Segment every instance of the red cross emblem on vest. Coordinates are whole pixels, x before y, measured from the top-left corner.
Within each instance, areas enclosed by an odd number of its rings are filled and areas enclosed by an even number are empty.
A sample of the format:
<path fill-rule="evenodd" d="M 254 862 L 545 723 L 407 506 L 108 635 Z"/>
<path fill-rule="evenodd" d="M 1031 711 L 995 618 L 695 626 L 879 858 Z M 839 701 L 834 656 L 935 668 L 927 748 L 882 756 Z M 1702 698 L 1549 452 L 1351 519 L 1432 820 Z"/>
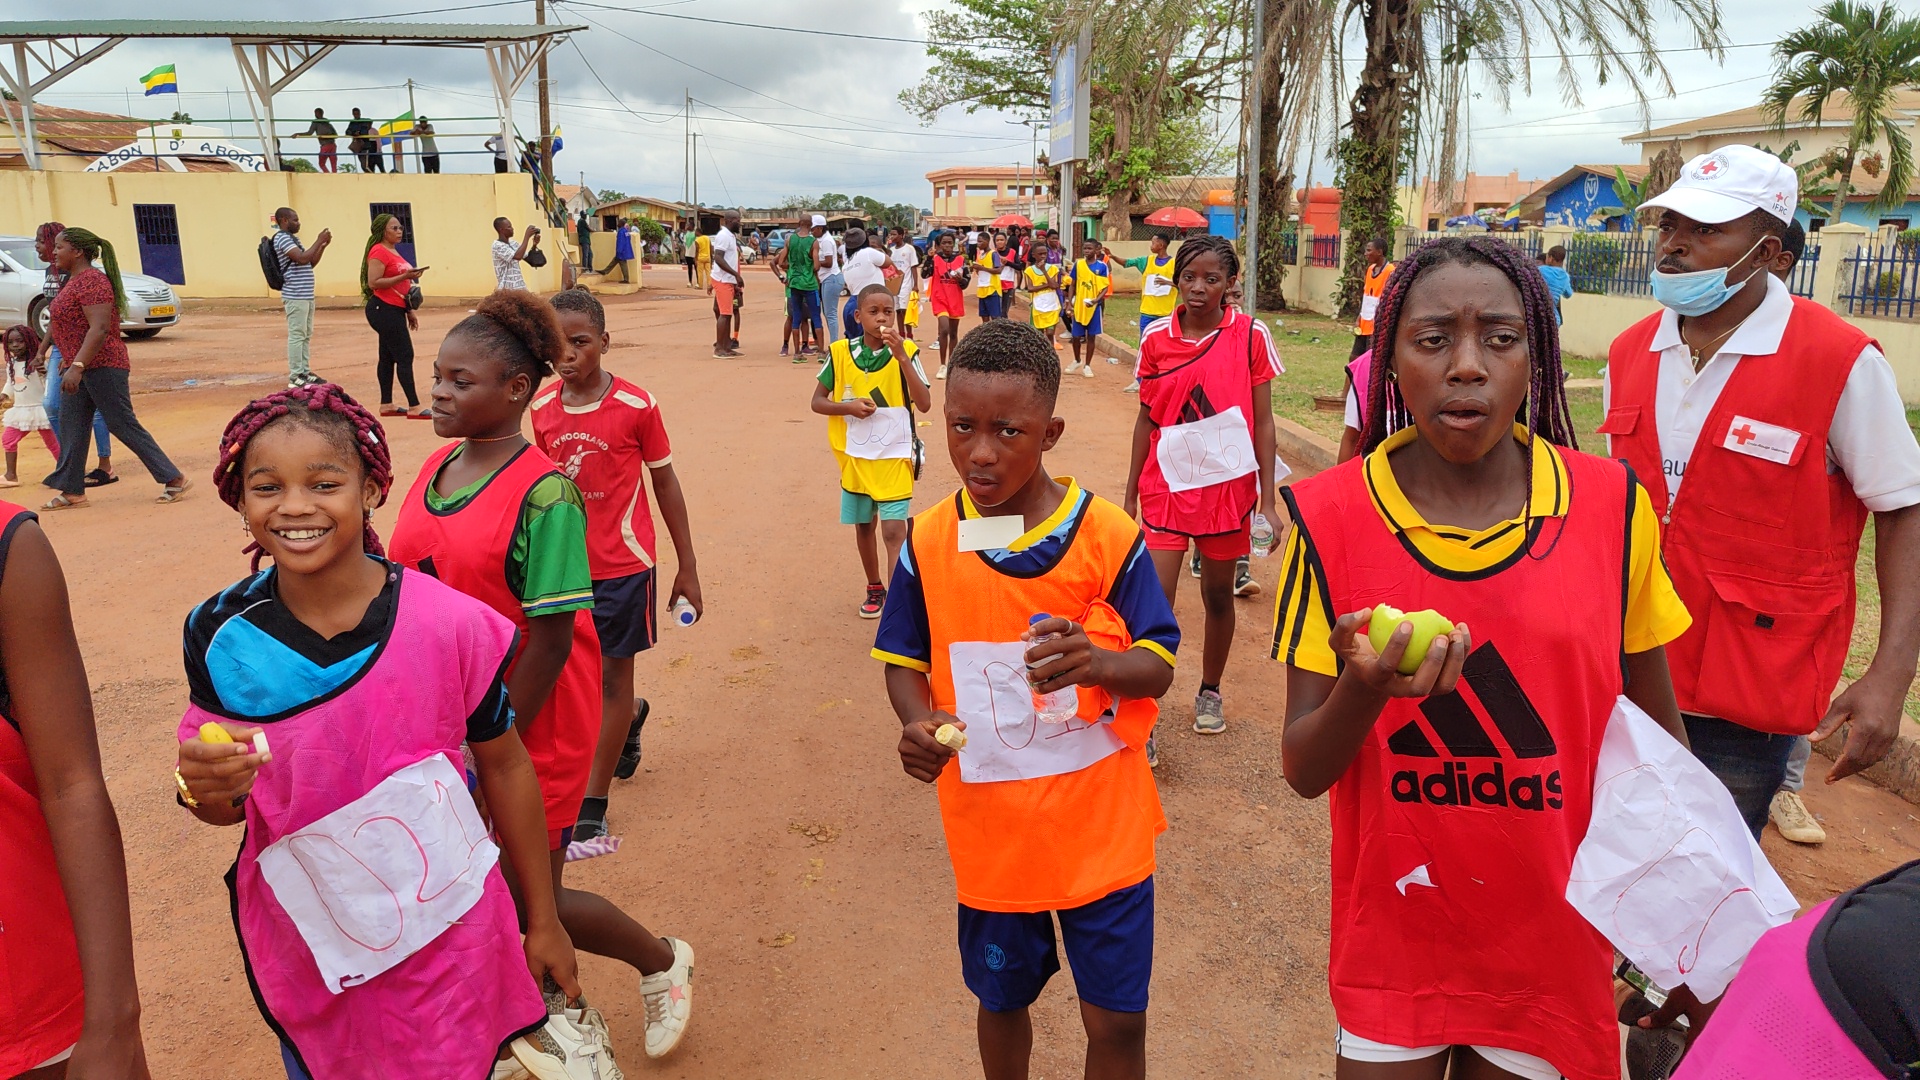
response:
<path fill-rule="evenodd" d="M 1741 427 L 1733 429 L 1730 433 L 1742 446 L 1757 437 L 1750 425 L 1744 423 Z"/>

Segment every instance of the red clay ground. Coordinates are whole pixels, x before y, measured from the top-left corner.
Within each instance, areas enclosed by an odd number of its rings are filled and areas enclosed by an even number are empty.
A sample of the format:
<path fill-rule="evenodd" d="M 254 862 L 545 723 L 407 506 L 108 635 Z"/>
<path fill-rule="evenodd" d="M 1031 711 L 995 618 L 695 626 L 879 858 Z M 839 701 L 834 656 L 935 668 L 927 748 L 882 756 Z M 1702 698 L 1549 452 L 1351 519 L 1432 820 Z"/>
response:
<path fill-rule="evenodd" d="M 712 361 L 706 299 L 670 289 L 611 302 L 612 366 L 662 398 L 699 543 L 708 614 L 693 630 L 670 629 L 638 666 L 643 693 L 654 702 L 644 773 L 615 787 L 611 818 L 627 844 L 618 855 L 574 867 L 568 880 L 610 895 L 654 929 L 688 938 L 700 955 L 695 1020 L 678 1056 L 658 1064 L 642 1056 L 637 982 L 619 964 L 583 956 L 583 980 L 610 1023 L 630 1077 L 975 1077 L 972 1000 L 958 977 L 952 887 L 932 791 L 901 773 L 879 665 L 866 656 L 874 625 L 854 616 L 862 582 L 848 529 L 837 524 L 835 479 L 820 420 L 806 408 L 814 369 L 776 358 L 776 295 L 766 275 L 752 275 L 743 360 Z M 247 992 L 221 882 L 240 834 L 197 824 L 172 803 L 173 729 L 185 702 L 178 631 L 189 608 L 245 572 L 241 528 L 207 483 L 221 427 L 241 403 L 285 377 L 279 309 L 194 306 L 183 326 L 133 348 L 136 389 L 137 409 L 198 487 L 182 506 L 153 505 L 154 487 L 130 457 L 90 509 L 44 516 L 70 580 L 80 638 L 92 672 L 107 773 L 127 840 L 146 1031 L 156 1077 L 166 1080 L 252 1080 L 279 1075 L 276 1049 Z M 1226 683 L 1230 730 L 1204 742 L 1181 723 L 1197 675 L 1184 663 L 1170 702 L 1159 782 L 1171 828 L 1160 843 L 1157 959 L 1149 1055 L 1158 1076 L 1330 1077 L 1332 1018 L 1326 998 L 1327 810 L 1293 796 L 1280 777 L 1281 668 L 1265 659 L 1274 564 L 1256 564 L 1268 593 L 1242 605 L 1239 638 Z M 1765 845 L 1800 899 L 1810 903 L 1920 854 L 1916 808 L 1858 780 L 1807 792 L 1833 836 L 1822 849 L 1791 848 L 1770 833 Z M 1133 409 L 1120 368 L 1103 365 L 1096 380 L 1068 379 L 1060 407 L 1068 432 L 1049 465 L 1113 499 L 1121 493 Z M 316 321 L 315 367 L 372 402 L 374 337 L 356 310 L 323 310 Z M 1081 1038 L 1070 978 L 1061 977 L 1036 1006 L 1036 1077 L 1079 1076 Z M 436 443 L 428 423 L 391 426 L 401 491 Z M 423 387 L 438 340 L 465 309 L 428 308 L 419 341 Z M 917 508 L 951 491 L 954 480 L 937 440 Z M 23 443 L 23 475 L 45 475 L 45 453 Z M 1197 596 L 1187 589 L 1178 611 L 1197 626 Z"/>

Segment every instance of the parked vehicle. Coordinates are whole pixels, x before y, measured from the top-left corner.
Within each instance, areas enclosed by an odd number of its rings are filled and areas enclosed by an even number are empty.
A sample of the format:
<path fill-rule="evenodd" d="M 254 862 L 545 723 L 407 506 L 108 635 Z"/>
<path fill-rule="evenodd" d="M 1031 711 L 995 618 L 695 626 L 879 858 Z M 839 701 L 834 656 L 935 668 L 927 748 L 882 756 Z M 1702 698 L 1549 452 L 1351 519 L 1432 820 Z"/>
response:
<path fill-rule="evenodd" d="M 784 249 L 788 240 L 793 235 L 794 230 L 790 228 L 777 228 L 772 230 L 767 234 L 766 251 L 769 256 Z"/>
<path fill-rule="evenodd" d="M 40 259 L 31 237 L 0 236 L 0 326 L 26 322 L 44 337 L 48 331 L 50 302 L 42 292 L 47 264 Z M 150 338 L 179 321 L 182 304 L 170 284 L 155 277 L 122 271 L 122 282 L 129 304 L 121 320 L 123 334 L 130 339 Z"/>

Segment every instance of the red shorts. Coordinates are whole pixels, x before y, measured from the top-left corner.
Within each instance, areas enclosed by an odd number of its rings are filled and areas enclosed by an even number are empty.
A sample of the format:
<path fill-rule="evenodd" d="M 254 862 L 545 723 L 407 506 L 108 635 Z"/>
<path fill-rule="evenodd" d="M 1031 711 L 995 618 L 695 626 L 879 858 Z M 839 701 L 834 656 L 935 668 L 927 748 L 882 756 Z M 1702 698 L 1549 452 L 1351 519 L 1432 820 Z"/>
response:
<path fill-rule="evenodd" d="M 714 310 L 717 316 L 723 313 L 730 316 L 734 309 L 734 301 L 736 285 L 732 283 L 713 281 Z"/>
<path fill-rule="evenodd" d="M 958 285 L 950 283 L 936 283 L 929 296 L 932 313 L 937 317 L 962 318 L 965 314 L 965 298 Z"/>
<path fill-rule="evenodd" d="M 1212 561 L 1232 561 L 1250 555 L 1251 548 L 1250 518 L 1237 532 L 1194 537 L 1183 533 L 1162 530 L 1147 524 L 1142 525 L 1146 549 L 1150 551 L 1186 551 L 1190 541 L 1196 548 L 1202 559 Z"/>

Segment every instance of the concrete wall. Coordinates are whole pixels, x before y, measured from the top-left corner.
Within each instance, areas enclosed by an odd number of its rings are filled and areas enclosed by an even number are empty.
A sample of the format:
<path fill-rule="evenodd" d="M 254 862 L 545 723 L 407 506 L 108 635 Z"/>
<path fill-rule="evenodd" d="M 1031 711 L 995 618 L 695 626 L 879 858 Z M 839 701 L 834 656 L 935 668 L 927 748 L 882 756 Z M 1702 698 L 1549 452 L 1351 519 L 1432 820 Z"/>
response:
<path fill-rule="evenodd" d="M 272 230 L 271 216 L 278 206 L 291 206 L 301 214 L 302 238 L 310 243 L 324 227 L 335 237 L 316 273 L 316 295 L 358 299 L 359 259 L 370 231 L 370 203 L 410 202 L 417 262 L 432 267 L 420 283 L 429 298 L 483 296 L 495 288 L 490 251 L 493 218 L 506 215 L 520 228 L 540 220 L 527 176 L 519 174 L 410 174 L 338 175 L 295 173 L 60 173 L 0 170 L 0 234 L 32 236 L 39 223 L 54 220 L 91 229 L 113 244 L 124 270 L 143 272 L 132 213 L 133 204 L 172 204 L 177 210 L 185 283 L 175 288 L 185 297 L 277 297 L 265 284 L 256 251 L 260 238 Z M 560 288 L 559 235 L 545 241 L 550 261 L 545 268 L 522 268 L 530 288 L 540 292 Z"/>

